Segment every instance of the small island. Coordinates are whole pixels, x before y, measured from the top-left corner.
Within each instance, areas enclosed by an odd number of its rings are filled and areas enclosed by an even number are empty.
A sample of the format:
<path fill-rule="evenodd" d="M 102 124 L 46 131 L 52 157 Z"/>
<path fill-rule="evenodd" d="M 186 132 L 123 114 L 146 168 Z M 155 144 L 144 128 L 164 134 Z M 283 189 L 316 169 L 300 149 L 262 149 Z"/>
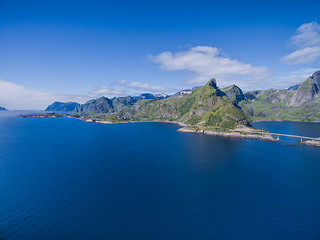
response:
<path fill-rule="evenodd" d="M 19 117 L 28 118 L 54 118 L 59 117 L 66 116 L 65 114 L 49 113 L 44 113 L 42 114 L 31 114 L 23 115 L 19 115 Z"/>

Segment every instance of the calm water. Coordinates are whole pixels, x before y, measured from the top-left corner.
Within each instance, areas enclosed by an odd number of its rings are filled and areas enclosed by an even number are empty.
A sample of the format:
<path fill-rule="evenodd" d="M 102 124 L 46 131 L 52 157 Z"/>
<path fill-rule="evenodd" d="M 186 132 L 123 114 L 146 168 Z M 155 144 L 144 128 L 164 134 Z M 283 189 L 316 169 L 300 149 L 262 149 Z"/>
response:
<path fill-rule="evenodd" d="M 281 239 L 320 239 L 320 148 L 307 146 L 288 140 L 278 143 L 265 142 L 260 140 L 234 139 L 177 132 L 178 126 L 172 124 L 152 123 L 137 123 L 110 125 L 87 123 L 64 118 L 52 119 L 23 119 L 1 113 L 0 118 L 0 239 L 16 240 L 43 239 L 98 239 Z M 273 131 L 320 136 L 320 124 L 312 123 L 272 122 L 261 122 L 254 125 Z"/>

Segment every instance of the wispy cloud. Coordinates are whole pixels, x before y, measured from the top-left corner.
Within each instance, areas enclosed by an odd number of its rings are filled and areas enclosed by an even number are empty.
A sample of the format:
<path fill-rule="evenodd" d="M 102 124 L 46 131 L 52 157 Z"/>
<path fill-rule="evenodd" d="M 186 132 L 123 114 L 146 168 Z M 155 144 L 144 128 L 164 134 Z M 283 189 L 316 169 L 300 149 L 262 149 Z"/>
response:
<path fill-rule="evenodd" d="M 302 24 L 296 31 L 296 32 L 290 40 L 291 44 L 297 49 L 295 51 L 281 58 L 284 63 L 292 65 L 299 64 L 306 64 L 314 62 L 320 57 L 320 27 L 319 23 L 313 21 L 313 22 Z"/>
<path fill-rule="evenodd" d="M 100 86 L 94 89 L 94 90 L 90 92 L 90 94 L 98 96 L 103 96 L 101 95 L 110 96 L 122 96 L 128 94 L 126 93 L 128 92 L 123 89 L 116 88 L 112 88 L 105 86 Z"/>
<path fill-rule="evenodd" d="M 150 83 L 136 82 L 137 81 L 132 82 L 128 82 L 124 80 L 121 80 L 115 83 L 116 84 L 125 87 L 125 88 L 134 90 L 139 91 L 154 93 L 165 92 L 172 90 L 170 89 L 165 87 L 154 85 L 148 84 Z"/>
<path fill-rule="evenodd" d="M 121 81 L 116 81 L 111 83 L 110 86 L 102 86 L 96 87 L 93 91 L 89 92 L 89 94 L 94 96 L 95 97 L 101 96 L 112 97 L 129 96 L 129 95 L 133 96 L 138 95 L 142 93 L 161 93 L 165 92 L 166 93 L 175 91 L 175 89 L 168 88 L 143 82 L 136 82 L 138 81 L 129 82 L 125 80 L 119 80 Z"/>
<path fill-rule="evenodd" d="M 73 101 L 83 103 L 91 98 L 85 95 L 74 95 L 58 94 L 49 92 L 41 91 L 25 87 L 21 85 L 6 81 L 0 79 L 0 105 L 7 108 L 11 110 L 17 109 L 22 110 L 37 109 L 39 110 L 44 109 L 50 104 L 55 101 L 59 101 L 64 102 Z"/>
<path fill-rule="evenodd" d="M 174 71 L 181 70 L 190 72 L 194 74 L 193 78 L 186 81 L 186 83 L 190 83 L 202 84 L 212 77 L 214 77 L 218 79 L 220 85 L 224 85 L 233 84 L 235 79 L 237 79 L 237 84 L 244 86 L 250 85 L 252 81 L 257 82 L 272 75 L 268 72 L 266 67 L 258 67 L 237 60 L 224 57 L 219 49 L 215 47 L 205 46 L 195 46 L 197 47 L 192 47 L 185 51 L 173 52 L 164 52 L 155 56 L 149 56 L 149 59 L 155 63 L 160 64 L 161 69 L 168 71 Z"/>
<path fill-rule="evenodd" d="M 314 68 L 301 68 L 291 72 L 290 74 L 279 78 L 280 80 L 274 83 L 275 86 L 274 87 L 284 88 L 288 88 L 288 87 L 293 85 L 302 83 L 304 81 L 316 71 L 320 69 Z"/>
<path fill-rule="evenodd" d="M 101 96 L 105 96 L 109 97 L 120 96 L 137 95 L 143 92 L 160 93 L 166 91 L 170 89 L 164 87 L 152 85 L 147 83 L 137 82 L 128 82 L 123 80 L 112 84 L 118 87 L 113 87 L 101 86 L 96 88 L 90 92 L 86 95 L 60 94 L 32 89 L 21 85 L 6 81 L 0 79 L 0 105 L 10 110 L 18 109 L 19 110 L 27 110 L 31 109 L 36 110 L 42 110 L 55 101 L 66 102 L 74 101 L 73 102 L 83 103 L 93 98 Z"/>

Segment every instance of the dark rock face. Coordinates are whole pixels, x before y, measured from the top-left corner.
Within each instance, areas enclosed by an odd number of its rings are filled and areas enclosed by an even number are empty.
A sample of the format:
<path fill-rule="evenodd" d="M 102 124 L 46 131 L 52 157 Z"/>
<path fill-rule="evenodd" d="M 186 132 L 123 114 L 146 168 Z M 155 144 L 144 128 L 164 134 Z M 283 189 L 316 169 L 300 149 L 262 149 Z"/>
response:
<path fill-rule="evenodd" d="M 245 97 L 242 91 L 238 86 L 234 85 L 230 86 L 226 88 L 222 89 L 222 90 L 226 95 L 228 98 L 236 102 L 237 103 L 245 99 Z"/>
<path fill-rule="evenodd" d="M 126 107 L 134 105 L 139 99 L 138 97 L 133 97 L 130 96 L 126 97 L 121 97 L 115 98 L 113 99 L 113 103 L 114 111 L 117 111 L 123 108 L 124 107 Z"/>
<path fill-rule="evenodd" d="M 114 107 L 113 106 L 113 102 L 109 98 L 103 97 L 99 97 L 101 98 L 91 100 L 82 105 L 81 104 L 80 110 L 81 112 L 94 113 L 108 113 L 113 112 Z"/>
<path fill-rule="evenodd" d="M 150 93 L 144 93 L 139 96 L 131 97 L 133 96 L 121 97 L 117 97 L 110 99 L 105 97 L 101 97 L 97 99 L 90 100 L 84 104 L 80 104 L 75 102 L 69 102 L 65 103 L 61 102 L 55 102 L 47 107 L 45 111 L 53 111 L 76 112 L 99 113 L 111 113 L 116 112 L 125 107 L 129 107 L 134 105 L 138 101 L 142 99 L 149 99 L 158 100 L 163 99 L 169 96 L 165 94 L 159 94 L 155 95 Z"/>
<path fill-rule="evenodd" d="M 0 111 L 3 111 L 8 110 L 6 108 L 2 107 L 0 107 Z"/>
<path fill-rule="evenodd" d="M 261 90 L 254 90 L 256 91 L 251 91 L 247 92 L 244 94 L 245 98 L 245 99 L 250 100 L 254 100 L 258 95 L 259 93 L 260 95 Z"/>
<path fill-rule="evenodd" d="M 290 91 L 294 90 L 297 90 L 299 88 L 300 84 L 296 84 L 296 85 L 291 86 L 285 90 L 292 90 Z"/>
<path fill-rule="evenodd" d="M 276 89 L 261 90 L 246 92 L 245 95 L 245 101 L 240 102 L 239 105 L 246 115 L 253 120 L 287 120 L 310 121 L 320 121 L 320 71 L 317 71 L 302 83 L 284 90 Z"/>
<path fill-rule="evenodd" d="M 140 99 L 156 99 L 154 95 L 150 93 L 144 93 L 140 95 L 139 98 Z"/>
<path fill-rule="evenodd" d="M 296 92 L 290 100 L 287 105 L 290 107 L 297 107 L 302 105 L 313 100 L 314 98 L 319 96 L 320 94 L 320 71 L 317 71 L 310 77 L 302 83 L 301 83 Z"/>
<path fill-rule="evenodd" d="M 215 88 L 213 89 L 217 89 L 217 84 L 215 78 L 211 78 L 206 85 Z"/>
<path fill-rule="evenodd" d="M 80 108 L 80 104 L 75 102 L 69 102 L 65 103 L 61 102 L 54 102 L 45 109 L 45 111 L 60 111 L 71 112 L 75 112 L 79 110 Z"/>
<path fill-rule="evenodd" d="M 320 87 L 320 70 L 318 71 L 316 71 L 311 77 L 316 85 L 317 85 L 319 89 Z"/>

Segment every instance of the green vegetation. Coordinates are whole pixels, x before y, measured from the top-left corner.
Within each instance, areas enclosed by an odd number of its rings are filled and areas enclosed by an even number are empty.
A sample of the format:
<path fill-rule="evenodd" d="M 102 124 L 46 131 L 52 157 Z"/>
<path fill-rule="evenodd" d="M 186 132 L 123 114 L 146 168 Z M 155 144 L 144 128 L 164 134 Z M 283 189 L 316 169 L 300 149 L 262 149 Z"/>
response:
<path fill-rule="evenodd" d="M 245 116 L 239 108 L 228 98 L 222 98 L 225 94 L 217 87 L 214 79 L 211 79 L 205 86 L 195 90 L 191 94 L 178 98 L 170 98 L 154 101 L 156 100 L 139 100 L 135 105 L 130 108 L 126 109 L 119 114 L 121 118 L 129 119 L 133 118 L 137 120 L 161 120 L 181 122 L 190 125 L 201 125 L 206 127 L 215 126 L 226 128 L 234 128 L 239 124 L 247 125 L 249 124 Z"/>
<path fill-rule="evenodd" d="M 61 117 L 65 115 L 54 113 L 45 113 L 43 114 L 36 114 L 20 115 L 20 116 L 24 118 L 48 118 Z"/>
<path fill-rule="evenodd" d="M 245 125 L 249 126 L 249 122 L 239 107 L 231 100 L 225 97 L 225 93 L 218 88 L 214 79 L 211 79 L 206 85 L 193 91 L 191 94 L 175 97 L 166 98 L 158 100 L 150 99 L 139 99 L 134 105 L 124 106 L 116 112 L 96 113 L 88 113 L 74 114 L 70 116 L 81 118 L 85 120 L 90 119 L 93 121 L 103 121 L 115 123 L 138 121 L 163 121 L 180 122 L 193 127 L 199 127 L 207 129 L 212 127 L 216 129 L 222 130 L 235 128 L 239 125 Z"/>
<path fill-rule="evenodd" d="M 249 121 L 268 120 L 320 121 L 320 71 L 317 71 L 305 81 L 286 90 L 274 89 L 249 91 L 244 93 L 238 86 L 232 85 L 221 90 L 216 85 L 215 79 L 211 79 L 204 87 L 197 88 L 189 94 L 180 92 L 170 97 L 166 95 L 160 96 L 149 94 L 142 94 L 137 97 L 121 97 L 110 99 L 103 97 L 91 100 L 84 104 L 79 104 L 71 102 L 67 103 L 56 102 L 50 105 L 47 109 L 63 109 L 74 114 L 69 116 L 85 120 L 91 119 L 93 121 L 107 121 L 115 123 L 133 121 L 171 121 L 183 123 L 192 126 L 213 127 L 217 127 L 225 129 L 231 129 L 241 125 L 249 126 Z M 42 114 L 30 116 L 33 117 L 56 117 L 49 115 Z"/>
<path fill-rule="evenodd" d="M 303 121 L 320 121 L 320 99 L 315 99 L 312 101 L 304 103 L 299 106 L 288 106 L 289 101 L 293 96 L 295 92 L 289 91 L 271 89 L 273 90 L 268 90 L 262 91 L 252 100 L 241 101 L 239 105 L 244 113 L 250 121 L 269 120 L 280 120 Z"/>

